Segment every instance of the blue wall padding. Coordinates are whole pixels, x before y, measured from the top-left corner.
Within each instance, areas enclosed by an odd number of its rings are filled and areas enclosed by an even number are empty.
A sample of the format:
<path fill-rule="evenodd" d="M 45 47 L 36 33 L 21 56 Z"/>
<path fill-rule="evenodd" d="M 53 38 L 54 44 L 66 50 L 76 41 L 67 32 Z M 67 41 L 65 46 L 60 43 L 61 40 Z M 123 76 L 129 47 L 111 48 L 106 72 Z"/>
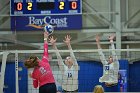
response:
<path fill-rule="evenodd" d="M 100 62 L 97 62 L 93 61 L 95 62 L 91 61 L 79 61 L 78 63 L 80 68 L 79 73 L 78 80 L 79 78 L 79 86 L 78 91 L 81 92 L 89 92 L 93 91 L 94 86 L 97 84 L 102 84 L 100 83 L 99 82 L 99 77 L 103 76 L 102 75 L 102 68 L 103 70 L 102 65 Z"/>
<path fill-rule="evenodd" d="M 135 63 L 128 65 L 130 66 L 129 73 L 129 92 L 140 92 L 140 61 L 136 61 L 138 62 L 133 62 Z"/>
<path fill-rule="evenodd" d="M 4 93 L 15 93 L 15 64 L 10 62 L 6 64 L 5 74 L 4 85 L 7 87 L 5 88 L 4 89 Z M 0 66 L 1 68 L 1 63 Z"/>
<path fill-rule="evenodd" d="M 103 85 L 104 88 L 106 92 L 117 92 L 119 91 L 118 86 L 113 87 L 109 88 L 104 86 L 104 84 L 99 82 L 99 79 L 102 75 L 103 71 L 103 67 L 101 63 L 100 62 L 92 61 L 79 61 L 78 63 L 80 67 L 79 74 L 79 78 L 78 76 L 79 82 L 79 87 L 78 91 L 81 92 L 92 92 L 94 88 L 94 86 L 99 85 Z M 120 69 L 127 70 L 128 70 L 129 64 L 128 66 L 128 61 L 126 60 L 121 60 L 119 61 L 120 63 Z"/>
<path fill-rule="evenodd" d="M 5 88 L 4 89 L 4 93 L 16 93 L 15 90 L 16 89 L 15 84 L 16 83 L 15 80 L 15 63 L 13 62 L 7 62 L 6 66 L 5 75 L 5 79 L 4 84 L 9 87 Z M 19 66 L 22 67 L 22 71 L 19 71 L 19 78 L 21 75 L 21 80 L 19 80 L 19 93 L 27 93 L 28 89 L 27 90 L 28 85 L 27 87 L 28 82 L 27 77 L 27 68 L 26 70 L 23 66 L 23 63 L 21 62 L 19 62 Z M 1 65 L 0 63 L 0 67 L 1 69 Z"/>
<path fill-rule="evenodd" d="M 28 74 L 27 70 L 24 66 L 22 62 L 19 64 L 19 67 L 22 67 L 22 71 L 19 71 L 19 77 L 21 77 L 21 80 L 19 80 L 19 88 L 20 92 L 18 93 L 28 93 Z"/>
<path fill-rule="evenodd" d="M 79 87 L 78 91 L 81 92 L 92 92 L 94 88 L 94 86 L 99 85 L 103 85 L 105 92 L 119 92 L 119 90 L 118 86 L 113 87 L 109 88 L 105 87 L 104 84 L 99 82 L 99 77 L 101 77 L 103 72 L 103 67 L 101 63 L 100 62 L 92 61 L 79 61 L 78 63 L 80 68 L 79 73 L 78 80 L 79 78 Z M 140 92 L 140 61 L 138 62 L 134 62 L 134 63 L 129 65 L 127 60 L 120 60 L 120 70 L 127 70 L 128 88 L 128 92 Z M 8 86 L 8 88 L 4 88 L 4 93 L 15 93 L 15 66 L 14 62 L 8 62 L 6 66 L 5 83 L 6 86 Z M 21 77 L 21 80 L 19 80 L 19 93 L 28 93 L 28 79 L 27 69 L 24 67 L 22 62 L 19 62 L 19 67 L 22 67 L 22 71 L 19 71 L 19 77 Z M 1 68 L 1 63 L 0 66 Z"/>

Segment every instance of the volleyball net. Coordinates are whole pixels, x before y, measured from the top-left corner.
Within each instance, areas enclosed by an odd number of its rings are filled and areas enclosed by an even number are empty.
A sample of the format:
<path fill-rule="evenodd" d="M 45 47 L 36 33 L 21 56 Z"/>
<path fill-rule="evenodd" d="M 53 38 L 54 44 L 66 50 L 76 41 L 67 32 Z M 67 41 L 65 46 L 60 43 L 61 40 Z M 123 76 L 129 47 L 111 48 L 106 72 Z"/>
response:
<path fill-rule="evenodd" d="M 29 69 L 27 70 L 24 66 L 23 62 L 31 55 L 35 55 L 38 56 L 41 60 L 42 56 L 43 50 L 17 50 L 13 51 L 4 51 L 0 53 L 1 64 L 0 73 L 0 93 L 38 93 L 38 87 L 37 89 L 33 88 L 32 79 L 27 75 L 33 71 L 33 69 Z M 98 53 L 98 50 L 94 49 L 85 50 L 73 50 L 74 53 L 76 58 L 77 58 L 79 67 L 78 82 L 79 86 L 78 91 L 83 92 L 90 92 L 92 91 L 94 86 L 100 84 L 99 81 L 99 77 L 102 76 L 103 70 L 102 65 L 100 61 L 100 57 Z M 108 56 L 110 56 L 111 55 L 111 51 L 116 51 L 116 53 L 118 57 L 120 62 L 121 68 L 120 70 L 130 71 L 131 73 L 132 67 L 130 70 L 131 65 L 135 62 L 139 62 L 140 60 L 140 49 L 117 49 L 113 50 L 109 49 L 104 49 L 102 50 L 107 60 L 108 60 Z M 53 71 L 54 76 L 56 81 L 59 86 L 63 83 L 62 76 L 62 74 L 58 66 L 57 60 L 58 62 L 58 60 L 55 53 L 55 50 L 49 50 L 49 62 Z M 129 74 L 133 74 L 128 72 L 127 72 L 126 80 L 125 81 L 127 85 L 127 86 L 123 87 L 126 88 L 124 92 L 128 91 L 128 85 L 130 86 L 133 84 L 139 84 L 133 79 L 130 78 L 135 78 Z M 60 53 L 63 59 L 64 61 L 66 57 L 69 56 L 69 50 L 59 50 Z M 113 92 L 117 91 L 118 90 L 114 90 Z"/>

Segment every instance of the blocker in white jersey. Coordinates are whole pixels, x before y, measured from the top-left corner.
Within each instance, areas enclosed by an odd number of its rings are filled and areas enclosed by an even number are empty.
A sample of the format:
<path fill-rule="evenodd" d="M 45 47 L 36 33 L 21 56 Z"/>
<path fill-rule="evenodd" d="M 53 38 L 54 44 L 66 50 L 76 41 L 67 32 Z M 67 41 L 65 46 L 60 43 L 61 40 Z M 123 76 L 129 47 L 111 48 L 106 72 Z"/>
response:
<path fill-rule="evenodd" d="M 99 82 L 103 83 L 101 82 L 103 82 L 107 83 L 111 85 L 112 84 L 118 83 L 118 78 L 119 66 L 119 62 L 115 52 L 115 48 L 114 45 L 113 40 L 115 36 L 113 35 L 109 37 L 109 38 L 111 45 L 112 50 L 111 53 L 112 51 L 112 56 L 109 56 L 108 62 L 106 59 L 102 51 L 100 44 L 100 40 L 99 36 L 96 36 L 97 48 L 98 46 L 98 52 L 100 56 L 101 61 L 103 65 L 103 76 L 99 78 Z"/>
<path fill-rule="evenodd" d="M 78 89 L 78 64 L 73 52 L 72 49 L 70 42 L 71 38 L 68 34 L 67 36 L 66 34 L 64 42 L 68 47 L 68 48 L 70 51 L 70 56 L 66 57 L 65 61 L 63 62 L 62 58 L 57 48 L 55 43 L 56 41 L 57 40 L 52 37 L 54 36 L 50 37 L 50 41 L 53 46 L 53 47 L 56 51 L 57 58 L 58 60 L 58 64 L 60 69 L 62 73 L 62 78 L 63 80 L 62 85 L 63 91 L 64 93 L 67 92 L 65 93 L 70 92 L 70 93 L 72 92 L 77 93 Z"/>

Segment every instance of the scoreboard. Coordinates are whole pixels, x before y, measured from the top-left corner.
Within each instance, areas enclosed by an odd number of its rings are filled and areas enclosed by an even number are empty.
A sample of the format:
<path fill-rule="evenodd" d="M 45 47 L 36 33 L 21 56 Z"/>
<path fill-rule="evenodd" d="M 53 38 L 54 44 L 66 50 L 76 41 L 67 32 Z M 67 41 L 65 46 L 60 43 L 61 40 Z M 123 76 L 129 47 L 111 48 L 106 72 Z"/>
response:
<path fill-rule="evenodd" d="M 44 15 L 42 14 L 46 15 L 46 14 L 50 15 L 61 14 L 59 15 L 64 14 L 81 14 L 82 12 L 82 5 L 81 7 L 82 3 L 81 5 L 82 1 L 80 0 L 11 0 L 11 15 L 16 15 L 14 16 L 18 15 L 16 16 L 21 15 L 27 15 L 36 14 L 40 15 L 40 14 Z"/>

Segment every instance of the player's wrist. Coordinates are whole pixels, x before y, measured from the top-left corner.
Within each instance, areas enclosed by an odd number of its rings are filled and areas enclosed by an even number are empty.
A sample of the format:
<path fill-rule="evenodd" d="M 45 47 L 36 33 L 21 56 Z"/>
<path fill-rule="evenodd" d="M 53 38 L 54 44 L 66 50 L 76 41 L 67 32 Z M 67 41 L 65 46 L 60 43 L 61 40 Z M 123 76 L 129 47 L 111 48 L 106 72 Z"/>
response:
<path fill-rule="evenodd" d="M 47 38 L 44 38 L 44 41 L 47 41 Z"/>
<path fill-rule="evenodd" d="M 113 40 L 111 38 L 110 43 L 113 43 Z"/>
<path fill-rule="evenodd" d="M 56 44 L 54 43 L 51 44 L 54 46 L 56 46 Z"/>

